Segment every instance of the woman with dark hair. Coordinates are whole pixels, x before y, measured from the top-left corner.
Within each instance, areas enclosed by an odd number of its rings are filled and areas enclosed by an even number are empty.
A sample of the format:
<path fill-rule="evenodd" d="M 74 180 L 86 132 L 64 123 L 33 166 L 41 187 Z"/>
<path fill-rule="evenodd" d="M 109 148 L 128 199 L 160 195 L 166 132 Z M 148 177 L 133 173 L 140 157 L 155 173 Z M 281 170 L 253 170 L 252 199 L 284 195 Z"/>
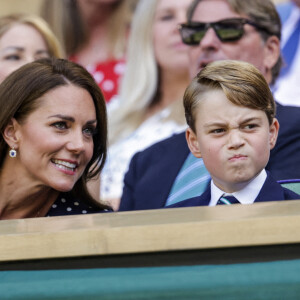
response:
<path fill-rule="evenodd" d="M 107 122 L 105 101 L 99 88 L 90 74 L 82 67 L 66 60 L 52 58 L 39 60 L 25 65 L 8 76 L 0 86 L 0 126 L 1 130 L 0 149 L 0 219 L 11 219 L 100 212 L 107 208 L 93 199 L 87 190 L 87 181 L 98 175 L 102 168 L 106 158 Z"/>

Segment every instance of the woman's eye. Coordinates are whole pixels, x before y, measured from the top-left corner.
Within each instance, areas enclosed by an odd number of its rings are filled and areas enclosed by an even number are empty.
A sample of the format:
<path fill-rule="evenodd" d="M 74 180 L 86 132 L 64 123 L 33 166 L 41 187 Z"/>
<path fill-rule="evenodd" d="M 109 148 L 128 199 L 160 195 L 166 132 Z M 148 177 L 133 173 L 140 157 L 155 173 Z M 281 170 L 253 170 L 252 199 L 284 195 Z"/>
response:
<path fill-rule="evenodd" d="M 14 55 L 9 55 L 4 58 L 7 60 L 14 60 L 12 61 L 20 60 L 20 56 L 18 55 L 12 54 Z"/>
<path fill-rule="evenodd" d="M 173 15 L 169 14 L 165 15 L 162 15 L 160 18 L 160 20 L 165 21 L 171 20 L 175 17 Z"/>
<path fill-rule="evenodd" d="M 35 60 L 41 59 L 44 58 L 50 58 L 50 55 L 46 52 L 42 52 L 44 53 L 40 53 L 36 55 L 35 56 Z"/>
<path fill-rule="evenodd" d="M 56 122 L 51 125 L 58 129 L 60 130 L 67 129 L 67 124 L 66 123 L 61 121 L 62 122 Z"/>
<path fill-rule="evenodd" d="M 93 127 L 87 127 L 89 128 L 85 128 L 83 131 L 84 134 L 88 136 L 94 136 L 96 132 L 96 129 Z"/>

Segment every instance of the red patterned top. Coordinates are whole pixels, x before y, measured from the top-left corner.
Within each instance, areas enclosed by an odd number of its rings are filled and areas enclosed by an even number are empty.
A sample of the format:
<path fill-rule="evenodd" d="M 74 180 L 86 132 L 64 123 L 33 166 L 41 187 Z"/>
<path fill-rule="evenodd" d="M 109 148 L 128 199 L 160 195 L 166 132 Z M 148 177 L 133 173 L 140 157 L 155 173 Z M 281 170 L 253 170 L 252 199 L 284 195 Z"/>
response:
<path fill-rule="evenodd" d="M 117 59 L 113 60 L 101 62 L 96 65 L 89 65 L 85 67 L 93 76 L 95 80 L 101 89 L 105 98 L 105 101 L 108 102 L 115 96 L 118 94 L 119 83 L 121 78 L 124 73 L 125 69 L 125 59 L 115 60 Z M 76 62 L 76 56 L 72 56 L 74 57 L 70 57 L 70 60 Z"/>

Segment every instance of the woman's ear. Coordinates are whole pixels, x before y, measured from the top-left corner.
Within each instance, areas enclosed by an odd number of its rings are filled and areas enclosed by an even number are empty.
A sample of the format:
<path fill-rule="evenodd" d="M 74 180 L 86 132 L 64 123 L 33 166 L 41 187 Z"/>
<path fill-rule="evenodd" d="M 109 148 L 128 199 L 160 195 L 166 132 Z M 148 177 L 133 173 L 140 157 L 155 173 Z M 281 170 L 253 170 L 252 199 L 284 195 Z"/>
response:
<path fill-rule="evenodd" d="M 18 148 L 18 141 L 19 143 L 18 132 L 19 124 L 15 118 L 12 118 L 7 125 L 4 130 L 2 134 L 3 137 L 6 142 L 9 146 L 10 147 L 16 149 Z"/>
<path fill-rule="evenodd" d="M 188 128 L 186 131 L 186 138 L 188 145 L 189 148 L 191 152 L 195 157 L 200 158 L 201 158 L 201 153 L 198 140 L 197 141 L 197 136 L 191 128 Z"/>

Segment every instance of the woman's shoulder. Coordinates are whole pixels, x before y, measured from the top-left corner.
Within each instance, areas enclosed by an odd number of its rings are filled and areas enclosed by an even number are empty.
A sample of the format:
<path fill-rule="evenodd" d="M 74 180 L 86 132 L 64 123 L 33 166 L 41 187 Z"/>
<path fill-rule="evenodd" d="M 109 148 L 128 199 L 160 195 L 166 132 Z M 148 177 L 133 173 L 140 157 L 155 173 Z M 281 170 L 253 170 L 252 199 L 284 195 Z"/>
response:
<path fill-rule="evenodd" d="M 46 216 L 53 216 L 74 215 L 86 214 L 107 212 L 110 210 L 103 210 L 100 208 L 96 208 L 88 205 L 82 201 L 81 201 L 69 193 L 61 193 L 51 207 Z"/>

